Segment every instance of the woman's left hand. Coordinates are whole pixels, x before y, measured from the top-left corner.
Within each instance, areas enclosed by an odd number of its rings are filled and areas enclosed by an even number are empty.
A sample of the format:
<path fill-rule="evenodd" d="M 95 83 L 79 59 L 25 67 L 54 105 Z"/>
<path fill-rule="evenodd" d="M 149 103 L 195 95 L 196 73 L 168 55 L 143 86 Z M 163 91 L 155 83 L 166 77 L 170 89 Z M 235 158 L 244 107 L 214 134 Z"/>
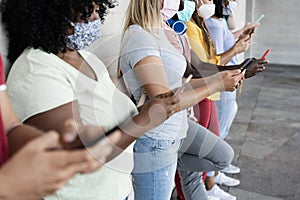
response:
<path fill-rule="evenodd" d="M 261 25 L 258 23 L 247 23 L 241 30 L 242 35 L 241 33 L 240 37 L 242 36 L 249 35 L 252 39 L 254 32 L 255 34 L 256 29 Z"/>
<path fill-rule="evenodd" d="M 249 65 L 246 70 L 245 75 L 245 77 L 246 79 L 252 77 L 261 72 L 265 69 L 265 64 L 267 64 L 270 62 L 266 60 L 257 59 L 253 58 L 254 59 Z M 247 60 L 247 59 L 240 65 L 244 66 L 243 65 Z"/>

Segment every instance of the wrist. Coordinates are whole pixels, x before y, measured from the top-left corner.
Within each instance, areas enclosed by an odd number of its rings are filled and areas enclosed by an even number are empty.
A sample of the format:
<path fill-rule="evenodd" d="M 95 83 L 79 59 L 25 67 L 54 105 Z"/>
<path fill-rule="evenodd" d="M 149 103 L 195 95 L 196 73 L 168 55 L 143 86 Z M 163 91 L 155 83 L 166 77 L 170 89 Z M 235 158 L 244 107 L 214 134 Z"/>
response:
<path fill-rule="evenodd" d="M 238 45 L 238 40 L 233 47 L 232 51 L 233 51 L 234 56 L 235 56 L 240 53 L 240 48 L 239 50 L 237 43 Z"/>
<path fill-rule="evenodd" d="M 218 78 L 208 84 L 207 85 L 210 95 L 211 95 L 217 92 L 221 91 L 222 86 L 222 82 L 221 84 L 219 80 L 218 79 L 220 78 Z M 218 74 L 219 76 L 221 75 L 219 74 Z"/>

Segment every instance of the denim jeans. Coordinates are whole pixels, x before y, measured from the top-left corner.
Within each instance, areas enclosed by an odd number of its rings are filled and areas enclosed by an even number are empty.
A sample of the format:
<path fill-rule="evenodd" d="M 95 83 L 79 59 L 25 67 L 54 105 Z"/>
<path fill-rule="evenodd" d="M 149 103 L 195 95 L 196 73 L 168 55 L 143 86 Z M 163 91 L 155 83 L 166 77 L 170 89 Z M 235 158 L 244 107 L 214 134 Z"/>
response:
<path fill-rule="evenodd" d="M 216 101 L 218 112 L 219 123 L 220 133 L 220 138 L 225 139 L 228 134 L 232 123 L 234 119 L 237 112 L 238 108 L 236 101 L 236 93 L 235 91 L 233 92 L 221 92 L 221 100 L 217 101 Z"/>
<path fill-rule="evenodd" d="M 144 136 L 136 140 L 134 147 L 134 168 L 132 173 L 133 179 L 134 192 L 135 200 L 166 200 L 170 199 L 173 186 L 173 184 L 177 163 L 177 153 L 181 145 L 182 140 L 158 140 Z"/>
<path fill-rule="evenodd" d="M 187 136 L 183 141 L 179 140 L 158 140 L 143 136 L 137 140 L 134 146 L 134 162 L 133 181 L 135 197 L 135 200 L 166 200 L 170 199 L 175 173 L 177 160 L 178 166 L 177 167 L 181 178 L 184 194 L 188 197 L 194 197 L 198 196 L 198 198 L 207 199 L 207 195 L 202 183 L 201 180 L 202 171 L 221 170 L 230 164 L 233 157 L 233 150 L 227 143 L 200 125 L 188 119 L 189 126 Z M 179 158 L 177 159 L 177 151 Z"/>

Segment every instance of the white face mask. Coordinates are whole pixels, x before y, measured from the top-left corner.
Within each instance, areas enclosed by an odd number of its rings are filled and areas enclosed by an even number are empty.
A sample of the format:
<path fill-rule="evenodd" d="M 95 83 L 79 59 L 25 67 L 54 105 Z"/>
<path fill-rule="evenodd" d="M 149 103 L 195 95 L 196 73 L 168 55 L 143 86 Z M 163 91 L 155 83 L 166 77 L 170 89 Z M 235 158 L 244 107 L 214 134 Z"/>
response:
<path fill-rule="evenodd" d="M 238 2 L 234 1 L 229 1 L 229 7 L 233 10 L 238 6 Z"/>
<path fill-rule="evenodd" d="M 223 6 L 223 15 L 227 16 L 232 14 L 234 10 L 238 5 L 238 2 L 234 1 L 229 1 L 229 3 L 226 8 L 226 6 Z"/>
<path fill-rule="evenodd" d="M 201 1 L 202 5 L 198 8 L 198 11 L 201 17 L 205 18 L 203 19 L 207 19 L 209 18 L 215 14 L 215 4 L 204 4 L 202 0 Z"/>
<path fill-rule="evenodd" d="M 162 7 L 161 13 L 164 21 L 166 21 L 173 17 L 178 11 L 180 2 L 180 0 L 164 0 L 163 9 Z"/>

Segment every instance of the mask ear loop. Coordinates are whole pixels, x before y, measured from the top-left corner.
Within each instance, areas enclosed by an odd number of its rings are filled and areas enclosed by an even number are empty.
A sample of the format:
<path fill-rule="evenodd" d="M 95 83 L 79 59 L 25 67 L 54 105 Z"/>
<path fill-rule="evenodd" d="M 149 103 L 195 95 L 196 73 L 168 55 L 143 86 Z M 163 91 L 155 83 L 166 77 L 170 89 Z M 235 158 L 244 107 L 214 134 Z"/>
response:
<path fill-rule="evenodd" d="M 70 26 L 74 27 L 75 25 L 69 18 L 65 17 L 64 18 L 67 22 L 67 24 L 68 22 Z"/>

